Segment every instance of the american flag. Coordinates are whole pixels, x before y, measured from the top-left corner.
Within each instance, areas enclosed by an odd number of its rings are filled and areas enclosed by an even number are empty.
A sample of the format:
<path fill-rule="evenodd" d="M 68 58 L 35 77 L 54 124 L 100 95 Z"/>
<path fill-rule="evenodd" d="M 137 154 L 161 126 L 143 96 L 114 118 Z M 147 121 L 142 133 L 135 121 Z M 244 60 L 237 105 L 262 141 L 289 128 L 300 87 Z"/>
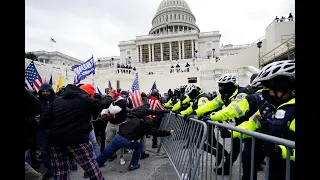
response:
<path fill-rule="evenodd" d="M 34 89 L 38 92 L 40 87 L 43 83 L 39 73 L 38 72 L 35 66 L 33 61 L 30 62 L 32 63 L 30 63 L 25 71 L 25 79 L 26 77 L 25 84 L 25 88 L 29 90 L 30 89 Z"/>
<path fill-rule="evenodd" d="M 52 38 L 51 37 L 51 41 L 55 43 L 57 42 Z"/>
<path fill-rule="evenodd" d="M 151 91 L 150 89 L 149 94 L 150 96 L 153 90 L 157 90 L 156 81 L 155 81 L 152 86 Z"/>
<path fill-rule="evenodd" d="M 108 84 L 108 88 L 111 89 L 112 89 L 112 86 L 110 80 L 109 80 Z"/>
<path fill-rule="evenodd" d="M 136 74 L 136 78 L 135 78 L 132 86 L 130 92 L 130 96 L 132 101 L 133 107 L 134 108 L 141 106 L 143 103 L 139 87 L 138 78 L 138 74 Z"/>
<path fill-rule="evenodd" d="M 152 96 L 151 96 L 149 100 L 150 108 L 150 109 L 155 110 L 160 110 L 158 109 L 162 110 L 166 110 L 165 109 L 162 105 L 159 100 Z"/>

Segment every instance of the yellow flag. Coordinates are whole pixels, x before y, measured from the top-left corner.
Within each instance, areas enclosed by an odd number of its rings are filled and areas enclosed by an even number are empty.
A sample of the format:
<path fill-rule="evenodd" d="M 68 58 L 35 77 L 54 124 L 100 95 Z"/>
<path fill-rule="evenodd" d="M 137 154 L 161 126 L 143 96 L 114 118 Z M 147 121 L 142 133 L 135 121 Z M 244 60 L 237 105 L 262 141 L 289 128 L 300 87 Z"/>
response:
<path fill-rule="evenodd" d="M 57 92 L 62 88 L 63 84 L 62 79 L 62 77 L 61 74 L 57 83 L 57 85 L 56 92 Z"/>

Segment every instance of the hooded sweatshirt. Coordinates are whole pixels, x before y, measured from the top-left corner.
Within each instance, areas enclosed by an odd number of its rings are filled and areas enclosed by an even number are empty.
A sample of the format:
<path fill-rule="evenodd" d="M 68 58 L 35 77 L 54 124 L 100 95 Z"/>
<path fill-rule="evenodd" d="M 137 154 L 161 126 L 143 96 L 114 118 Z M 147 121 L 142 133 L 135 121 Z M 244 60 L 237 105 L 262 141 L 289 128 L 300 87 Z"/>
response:
<path fill-rule="evenodd" d="M 92 98 L 83 90 L 76 86 L 70 84 L 66 86 L 65 91 L 61 97 L 57 97 L 50 107 L 43 114 L 40 118 L 40 126 L 46 129 L 49 129 L 49 142 L 51 146 L 62 146 L 80 144 L 89 142 L 89 134 L 92 129 L 92 126 L 90 122 L 91 115 L 98 113 L 103 109 L 108 108 L 112 101 L 105 101 Z"/>
<path fill-rule="evenodd" d="M 44 112 L 50 105 L 56 97 L 55 94 L 55 93 L 51 85 L 49 84 L 42 84 L 40 87 L 38 94 L 39 97 L 38 97 L 40 105 L 41 110 L 40 115 L 41 116 Z M 42 95 L 42 91 L 44 91 L 45 90 L 49 90 L 51 92 L 49 97 L 47 99 Z"/>

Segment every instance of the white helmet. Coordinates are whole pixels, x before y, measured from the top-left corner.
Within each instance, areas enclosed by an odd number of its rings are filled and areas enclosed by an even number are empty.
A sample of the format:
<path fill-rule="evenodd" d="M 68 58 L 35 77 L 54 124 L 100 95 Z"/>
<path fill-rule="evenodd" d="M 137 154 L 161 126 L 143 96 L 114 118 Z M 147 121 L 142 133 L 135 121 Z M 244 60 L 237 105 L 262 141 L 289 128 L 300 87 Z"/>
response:
<path fill-rule="evenodd" d="M 218 83 L 229 83 L 230 82 L 234 84 L 236 83 L 236 79 L 235 75 L 229 74 L 225 74 L 221 76 L 217 82 Z"/>
<path fill-rule="evenodd" d="M 257 81 L 252 81 L 254 82 L 250 85 L 253 87 L 257 87 L 261 85 L 261 82 Z"/>
<path fill-rule="evenodd" d="M 285 60 L 283 61 L 277 61 L 269 64 L 262 68 L 261 72 L 258 75 L 253 81 L 252 84 L 254 84 L 258 82 L 270 80 L 277 76 L 283 76 L 294 77 L 295 75 L 295 61 L 293 60 Z"/>
<path fill-rule="evenodd" d="M 190 84 L 186 87 L 185 92 L 185 94 L 189 94 L 193 89 L 197 89 L 197 88 L 194 84 Z"/>

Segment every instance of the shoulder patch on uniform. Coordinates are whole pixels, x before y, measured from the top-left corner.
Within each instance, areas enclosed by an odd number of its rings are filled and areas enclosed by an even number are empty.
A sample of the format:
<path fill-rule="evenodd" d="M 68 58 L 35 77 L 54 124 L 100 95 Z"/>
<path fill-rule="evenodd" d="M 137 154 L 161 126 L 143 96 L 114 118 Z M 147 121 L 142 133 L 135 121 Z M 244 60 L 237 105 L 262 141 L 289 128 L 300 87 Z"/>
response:
<path fill-rule="evenodd" d="M 202 103 L 206 103 L 206 99 L 204 98 L 202 98 Z"/>
<path fill-rule="evenodd" d="M 286 111 L 282 109 L 278 110 L 277 110 L 274 117 L 278 119 L 283 119 L 285 117 Z"/>
<path fill-rule="evenodd" d="M 244 94 L 240 93 L 241 94 L 238 94 L 236 98 L 239 100 L 243 99 L 245 97 Z"/>

